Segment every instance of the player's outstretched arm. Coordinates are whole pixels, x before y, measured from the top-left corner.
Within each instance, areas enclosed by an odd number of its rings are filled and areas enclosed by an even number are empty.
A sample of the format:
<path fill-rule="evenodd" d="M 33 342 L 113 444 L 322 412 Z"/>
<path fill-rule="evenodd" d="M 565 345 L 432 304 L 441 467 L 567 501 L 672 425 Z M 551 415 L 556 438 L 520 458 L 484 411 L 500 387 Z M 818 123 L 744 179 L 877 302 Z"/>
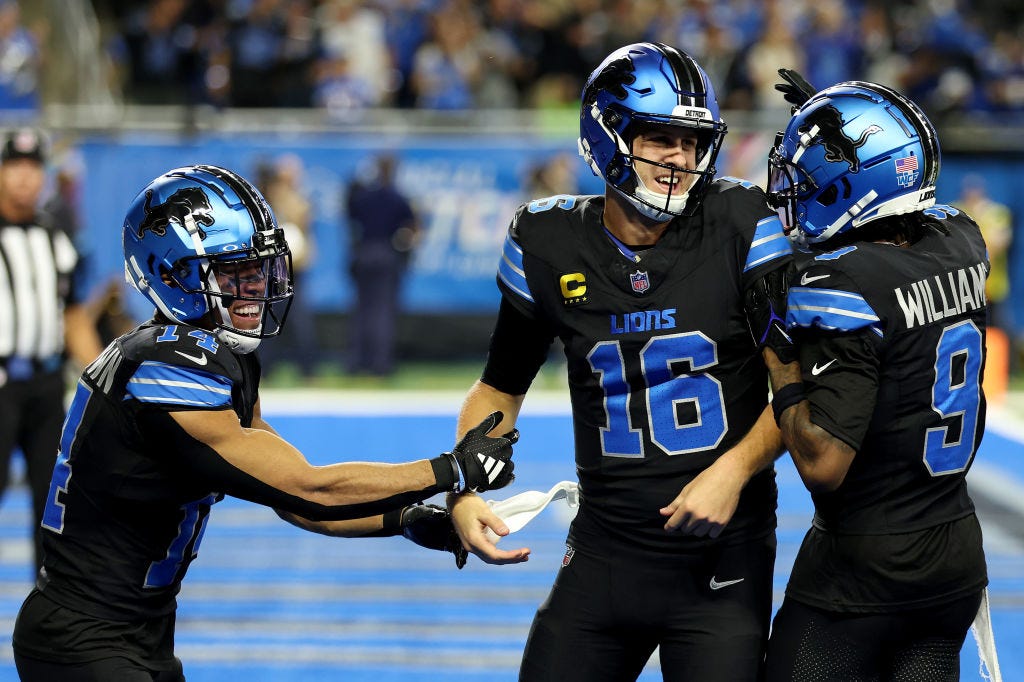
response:
<path fill-rule="evenodd" d="M 519 563 L 528 560 L 530 549 L 525 547 L 509 550 L 499 549 L 496 544 L 498 539 L 509 534 L 509 529 L 502 519 L 495 514 L 483 499 L 471 493 L 450 495 L 448 501 L 453 523 L 463 547 L 486 563 L 493 564 Z M 478 380 L 469 391 L 460 410 L 457 429 L 458 434 L 463 434 L 484 415 L 499 411 L 505 417 L 493 427 L 495 433 L 511 433 L 525 397 L 502 392 Z M 487 534 L 487 530 L 491 531 L 497 538 Z"/>
<path fill-rule="evenodd" d="M 208 481 L 213 488 L 238 497 L 284 510 L 312 520 L 353 519 L 372 516 L 404 507 L 442 492 L 498 489 L 513 480 L 511 438 L 486 436 L 488 426 L 501 420 L 501 414 L 490 416 L 488 422 L 470 430 L 467 435 L 452 451 L 433 458 L 398 464 L 349 462 L 313 467 L 299 451 L 271 430 L 242 427 L 232 410 L 187 411 L 148 416 L 154 428 L 173 441 L 184 466 Z"/>
<path fill-rule="evenodd" d="M 331 521 L 313 521 L 279 509 L 275 510 L 281 518 L 298 527 L 308 531 L 335 537 L 387 537 L 401 535 L 418 545 L 430 549 L 450 552 L 454 555 L 457 568 L 461 568 L 465 565 L 468 554 L 462 546 L 451 520 L 448 510 L 437 505 L 417 503 L 412 505 L 380 515 L 358 519 Z"/>

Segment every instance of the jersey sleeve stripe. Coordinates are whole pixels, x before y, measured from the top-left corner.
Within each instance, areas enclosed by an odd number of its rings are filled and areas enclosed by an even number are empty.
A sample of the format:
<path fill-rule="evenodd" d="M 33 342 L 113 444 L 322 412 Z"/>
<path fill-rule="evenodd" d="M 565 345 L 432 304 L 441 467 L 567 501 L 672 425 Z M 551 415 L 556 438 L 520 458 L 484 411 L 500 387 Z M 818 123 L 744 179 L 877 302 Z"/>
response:
<path fill-rule="evenodd" d="M 198 372 L 182 367 L 152 361 L 141 364 L 128 383 L 127 390 L 128 397 L 148 403 L 214 408 L 227 407 L 231 405 L 231 383 L 226 377 Z"/>
<path fill-rule="evenodd" d="M 754 238 L 747 256 L 744 272 L 748 271 L 760 265 L 782 257 L 789 256 L 792 252 L 791 243 L 784 233 L 778 216 L 770 216 L 759 221 L 755 229 Z"/>
<path fill-rule="evenodd" d="M 801 287 L 792 287 L 789 291 L 787 321 L 788 327 L 818 328 L 830 330 L 851 331 L 875 325 L 881 320 L 863 297 L 854 293 L 828 289 Z"/>
<path fill-rule="evenodd" d="M 499 263 L 498 272 L 499 279 L 512 291 L 532 303 L 534 300 L 529 288 L 523 268 L 523 254 L 521 248 L 513 240 L 511 236 L 507 236 L 503 248 L 502 258 Z"/>

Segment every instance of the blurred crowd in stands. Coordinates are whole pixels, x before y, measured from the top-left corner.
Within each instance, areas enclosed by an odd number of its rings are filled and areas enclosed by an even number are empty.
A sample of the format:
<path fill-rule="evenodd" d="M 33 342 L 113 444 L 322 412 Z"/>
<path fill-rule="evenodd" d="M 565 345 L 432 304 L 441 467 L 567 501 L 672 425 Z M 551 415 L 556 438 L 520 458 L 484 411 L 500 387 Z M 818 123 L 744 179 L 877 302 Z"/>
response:
<path fill-rule="evenodd" d="M 379 107 L 438 109 L 575 107 L 584 76 L 614 47 L 644 39 L 666 42 L 690 52 L 708 70 L 726 109 L 780 108 L 784 103 L 772 89 L 778 66 L 804 71 L 811 83 L 824 84 L 856 77 L 896 86 L 938 117 L 955 112 L 1024 114 L 1024 3 L 1014 0 L 444 0 L 92 0 L 125 100 L 144 104 L 205 103 L 220 107 L 323 107 L 337 114 Z M 0 60 L 0 72 L 8 67 L 9 46 Z"/>

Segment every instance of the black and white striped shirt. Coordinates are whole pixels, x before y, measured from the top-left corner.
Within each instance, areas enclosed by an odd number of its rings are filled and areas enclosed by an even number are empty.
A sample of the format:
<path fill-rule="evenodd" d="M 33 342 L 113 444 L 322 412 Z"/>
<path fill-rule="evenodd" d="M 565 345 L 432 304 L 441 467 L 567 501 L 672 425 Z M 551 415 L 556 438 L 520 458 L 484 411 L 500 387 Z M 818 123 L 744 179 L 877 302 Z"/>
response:
<path fill-rule="evenodd" d="M 12 224 L 0 218 L 0 360 L 15 358 L 46 361 L 64 352 L 64 330 L 63 311 L 68 303 L 77 303 L 72 277 L 79 257 L 67 233 L 41 224 Z"/>

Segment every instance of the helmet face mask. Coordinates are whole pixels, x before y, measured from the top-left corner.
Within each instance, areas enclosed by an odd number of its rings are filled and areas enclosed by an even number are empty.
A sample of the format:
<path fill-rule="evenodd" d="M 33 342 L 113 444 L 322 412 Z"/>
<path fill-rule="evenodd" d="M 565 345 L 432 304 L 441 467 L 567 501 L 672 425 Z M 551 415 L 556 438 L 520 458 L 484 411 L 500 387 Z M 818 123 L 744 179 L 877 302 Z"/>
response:
<path fill-rule="evenodd" d="M 153 180 L 133 201 L 124 221 L 123 238 L 126 279 L 150 300 L 164 316 L 174 321 L 210 328 L 218 339 L 240 353 L 255 350 L 261 339 L 280 334 L 292 299 L 291 258 L 285 238 L 265 200 L 252 185 L 232 171 L 208 165 L 175 169 Z"/>
<path fill-rule="evenodd" d="M 691 57 L 673 48 L 657 43 L 635 43 L 613 52 L 593 72 L 584 87 L 580 121 L 579 150 L 593 172 L 624 197 L 644 216 L 660 222 L 696 212 L 707 188 L 716 173 L 715 162 L 726 131 L 725 123 L 721 120 L 713 88 L 704 71 Z M 634 142 L 639 131 L 651 126 L 672 126 L 697 135 L 695 162 L 692 168 L 683 168 L 634 154 Z M 671 187 L 686 187 L 684 191 L 656 191 L 646 186 L 640 178 L 640 163 L 667 170 Z"/>
<path fill-rule="evenodd" d="M 769 155 L 769 163 L 767 191 L 768 202 L 777 212 L 787 235 L 792 237 L 794 228 L 798 223 L 798 202 L 807 198 L 816 190 L 815 182 L 804 174 L 798 166 L 787 160 L 780 154 L 778 148 L 783 133 L 779 133 L 776 142 Z"/>
<path fill-rule="evenodd" d="M 920 109 L 905 97 L 887 87 L 872 83 L 853 81 L 837 84 L 816 94 L 797 110 L 769 154 L 768 201 L 777 210 L 790 237 L 802 244 L 818 244 L 882 218 L 924 210 L 935 203 L 935 185 L 940 165 L 940 152 L 934 128 Z"/>

